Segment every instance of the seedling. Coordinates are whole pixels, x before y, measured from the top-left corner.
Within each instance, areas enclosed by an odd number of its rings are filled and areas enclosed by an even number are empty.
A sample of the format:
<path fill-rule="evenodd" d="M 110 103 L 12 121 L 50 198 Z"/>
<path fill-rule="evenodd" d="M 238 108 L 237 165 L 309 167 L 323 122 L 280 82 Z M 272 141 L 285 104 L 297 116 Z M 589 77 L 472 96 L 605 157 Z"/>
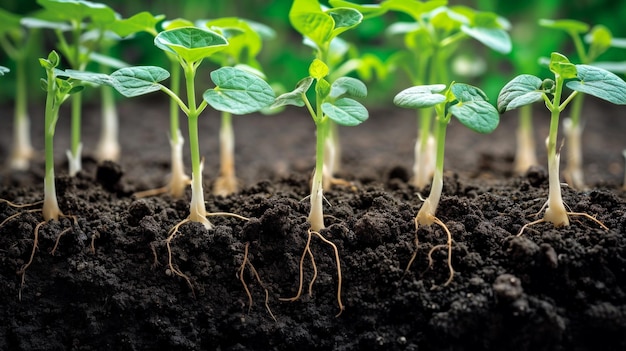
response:
<path fill-rule="evenodd" d="M 115 12 L 104 4 L 78 0 L 36 0 L 47 12 L 48 17 L 58 19 L 54 28 L 59 51 L 67 61 L 72 69 L 83 71 L 90 60 L 91 54 L 99 49 L 107 26 L 113 23 L 116 18 Z M 71 106 L 71 148 L 67 153 L 69 164 L 69 176 L 75 176 L 82 168 L 81 156 L 82 152 L 81 133 L 82 99 L 80 92 L 72 97 Z M 98 33 L 95 39 L 89 38 L 88 42 L 83 39 L 88 38 L 82 35 L 90 30 L 94 30 Z M 65 31 L 69 31 L 68 37 L 65 36 Z"/>
<path fill-rule="evenodd" d="M 547 202 L 544 204 L 545 212 L 542 218 L 524 225 L 518 235 L 521 235 L 526 228 L 532 225 L 544 222 L 552 223 L 556 227 L 569 226 L 569 216 L 580 216 L 585 217 L 599 224 L 602 228 L 607 229 L 601 222 L 586 213 L 567 212 L 561 194 L 561 184 L 559 178 L 559 166 L 560 154 L 557 149 L 557 137 L 560 114 L 573 99 L 579 94 L 586 93 L 615 104 L 626 104 L 626 83 L 614 74 L 601 68 L 588 65 L 573 65 L 565 55 L 554 52 L 551 56 L 549 66 L 550 71 L 554 74 L 554 79 L 548 79 L 542 80 L 534 75 L 521 75 L 516 77 L 503 87 L 498 97 L 497 107 L 500 113 L 543 100 L 546 106 L 551 113 L 550 130 L 546 144 L 547 148 L 549 180 L 549 193 Z M 562 97 L 564 85 L 573 91 L 562 101 Z"/>
<path fill-rule="evenodd" d="M 300 284 L 296 296 L 287 300 L 294 301 L 300 298 L 302 287 L 302 265 L 307 252 L 315 269 L 315 263 L 309 247 L 311 236 L 315 235 L 334 249 L 338 272 L 338 291 L 337 298 L 341 313 L 344 309 L 341 299 L 341 272 L 338 252 L 336 246 L 325 238 L 320 232 L 325 227 L 323 215 L 323 199 L 324 163 L 328 136 L 331 122 L 346 126 L 356 126 L 368 118 L 367 108 L 350 97 L 366 97 L 368 88 L 359 80 L 349 77 L 339 78 L 331 83 L 326 80 L 330 70 L 322 59 L 326 57 L 332 39 L 346 30 L 358 24 L 362 17 L 358 11 L 347 8 L 339 8 L 331 9 L 326 12 L 320 10 L 319 3 L 312 1 L 295 0 L 290 12 L 290 19 L 293 26 L 300 32 L 307 36 L 318 47 L 317 56 L 309 66 L 309 76 L 301 80 L 293 91 L 280 95 L 272 107 L 291 105 L 306 107 L 316 126 L 316 149 L 315 168 L 311 185 L 309 223 L 308 239 L 300 263 Z M 315 100 L 312 104 L 305 93 L 314 85 Z"/>
<path fill-rule="evenodd" d="M 611 47 L 614 40 L 609 29 L 601 25 L 597 25 L 590 29 L 586 23 L 573 20 L 551 20 L 543 19 L 538 22 L 542 26 L 553 29 L 564 31 L 570 36 L 576 49 L 576 53 L 581 63 L 591 65 L 602 65 L 602 63 L 596 63 L 596 59 Z M 565 135 L 566 151 L 566 167 L 563 173 L 566 182 L 572 187 L 576 189 L 586 189 L 584 179 L 581 136 L 583 131 L 583 124 L 582 111 L 584 94 L 578 94 L 573 98 L 571 110 L 568 118 L 564 118 L 563 123 L 563 131 Z M 583 35 L 590 46 L 586 49 L 583 43 Z"/>
<path fill-rule="evenodd" d="M 212 20 L 203 23 L 208 28 L 224 35 L 229 42 L 228 47 L 209 58 L 221 66 L 234 66 L 248 70 L 264 78 L 261 67 L 256 58 L 262 47 L 262 36 L 258 33 L 273 33 L 271 29 L 255 22 L 254 26 L 263 26 L 260 31 L 255 30 L 250 23 L 242 19 L 232 17 Z M 232 122 L 232 114 L 226 111 L 222 111 L 219 135 L 220 147 L 220 172 L 214 183 L 213 191 L 215 195 L 227 196 L 238 191 L 239 186 L 235 171 L 235 137 Z"/>
<path fill-rule="evenodd" d="M 400 107 L 417 109 L 428 108 L 434 108 L 436 115 L 435 125 L 436 153 L 436 165 L 429 195 L 423 203 L 415 219 L 415 243 L 416 249 L 407 266 L 407 271 L 416 257 L 419 240 L 417 233 L 420 226 L 439 225 L 445 232 L 448 239 L 446 245 L 435 245 L 428 254 L 430 264 L 432 265 L 432 254 L 435 250 L 447 246 L 448 252 L 448 259 L 449 277 L 444 285 L 448 285 L 452 281 L 454 274 L 454 270 L 452 266 L 452 236 L 446 225 L 436 215 L 443 188 L 443 174 L 445 143 L 446 130 L 452 116 L 456 117 L 462 124 L 470 129 L 479 133 L 491 133 L 497 126 L 499 122 L 499 115 L 497 110 L 489 103 L 484 91 L 470 85 L 459 83 L 452 83 L 447 90 L 445 85 L 441 84 L 416 86 L 403 90 L 395 96 L 394 103 Z"/>
<path fill-rule="evenodd" d="M 59 116 L 59 110 L 63 102 L 67 100 L 71 94 L 75 94 L 84 88 L 78 81 L 72 80 L 65 80 L 58 78 L 56 68 L 61 60 L 56 52 L 52 50 L 47 59 L 40 58 L 40 63 L 46 72 L 46 79 L 42 79 L 42 86 L 47 93 L 46 99 L 45 118 L 45 163 L 44 196 L 42 214 L 44 221 L 36 225 L 34 232 L 33 248 L 29 260 L 18 272 L 22 277 L 22 287 L 24 283 L 26 269 L 32 264 L 37 247 L 39 230 L 42 225 L 52 220 L 58 220 L 62 217 L 66 217 L 59 208 L 56 191 L 55 180 L 53 143 L 56 124 Z M 1 227 L 10 220 L 21 214 L 21 213 L 6 218 L 0 225 Z M 57 242 L 52 251 L 53 254 L 58 244 L 58 240 L 69 228 L 58 235 Z M 8 204 L 14 207 L 26 207 L 22 205 L 15 205 L 7 201 Z"/>
<path fill-rule="evenodd" d="M 16 85 L 15 90 L 14 117 L 14 130 L 13 134 L 14 138 L 9 163 L 9 167 L 14 170 L 28 170 L 30 161 L 34 154 L 30 136 L 30 119 L 27 108 L 28 104 L 28 60 L 29 56 L 33 50 L 33 45 L 36 41 L 34 31 L 28 31 L 23 28 L 20 22 L 20 16 L 13 14 L 0 8 L 0 45 L 9 58 L 15 62 Z"/>
<path fill-rule="evenodd" d="M 402 12 L 410 16 L 414 22 L 405 23 L 399 22 L 389 27 L 388 34 L 403 34 L 406 48 L 395 57 L 395 61 L 408 75 L 413 85 L 422 85 L 450 81 L 448 73 L 450 60 L 457 51 L 460 43 L 467 39 L 472 38 L 499 53 L 505 54 L 511 51 L 511 41 L 507 31 L 509 23 L 494 13 L 477 11 L 464 6 L 446 7 L 446 1 L 385 0 L 379 6 L 388 11 Z M 432 121 L 433 109 L 424 108 L 418 110 L 418 136 L 415 147 L 415 159 L 412 183 L 417 189 L 422 189 L 430 182 L 436 165 L 435 146 L 438 141 L 434 140 L 432 134 Z"/>

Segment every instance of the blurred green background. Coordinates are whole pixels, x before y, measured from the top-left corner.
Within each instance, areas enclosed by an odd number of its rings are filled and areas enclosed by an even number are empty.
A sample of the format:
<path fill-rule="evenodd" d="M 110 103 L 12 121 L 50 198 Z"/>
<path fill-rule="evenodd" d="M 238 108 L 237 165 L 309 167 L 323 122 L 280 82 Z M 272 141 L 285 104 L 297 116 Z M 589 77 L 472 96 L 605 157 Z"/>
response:
<path fill-rule="evenodd" d="M 471 58 L 482 58 L 488 69 L 477 77 L 459 77 L 451 74 L 457 80 L 475 84 L 483 88 L 493 100 L 501 87 L 515 75 L 523 73 L 546 75 L 537 64 L 537 58 L 558 51 L 568 55 L 573 62 L 578 62 L 571 41 L 565 34 L 539 27 L 536 21 L 540 18 L 569 18 L 585 22 L 591 25 L 603 24 L 610 29 L 615 37 L 626 37 L 626 3 L 622 0 L 539 0 L 517 1 L 476 0 L 472 1 L 449 1 L 449 5 L 465 5 L 481 11 L 492 11 L 508 19 L 512 25 L 511 33 L 514 51 L 507 55 L 498 54 L 471 40 L 464 44 L 461 52 Z M 289 90 L 307 73 L 307 66 L 311 59 L 311 50 L 302 44 L 300 35 L 291 28 L 288 18 L 291 0 L 180 0 L 107 0 L 100 2 L 108 5 L 125 18 L 142 11 L 165 15 L 168 20 L 181 17 L 193 20 L 235 16 L 252 20 L 271 26 L 278 33 L 274 40 L 266 42 L 259 58 L 269 81 L 281 84 Z M 389 13 L 383 17 L 365 21 L 355 30 L 347 32 L 344 38 L 355 44 L 361 54 L 370 53 L 385 59 L 404 46 L 400 38 L 388 38 L 384 33 L 389 24 L 406 19 L 397 14 Z M 113 54 L 133 65 L 156 65 L 168 68 L 168 63 L 162 52 L 153 45 L 151 36 L 145 34 L 125 41 L 115 48 Z M 398 91 L 410 85 L 404 74 L 398 71 L 370 85 L 370 95 L 365 104 L 371 107 L 389 105 L 392 98 Z M 21 15 L 26 15 L 39 8 L 35 0 L 3 0 L 0 8 Z M 11 72 L 0 79 L 0 102 L 11 103 L 14 88 L 13 76 Z M 38 80 L 44 73 L 34 59 L 31 80 L 34 94 L 44 96 L 38 87 Z M 601 57 L 603 61 L 626 61 L 626 50 L 611 49 Z M 53 37 L 44 31 L 37 57 L 44 57 L 52 47 Z M 0 64 L 12 68 L 14 64 L 0 51 Z M 368 1 L 353 1 L 363 3 Z"/>

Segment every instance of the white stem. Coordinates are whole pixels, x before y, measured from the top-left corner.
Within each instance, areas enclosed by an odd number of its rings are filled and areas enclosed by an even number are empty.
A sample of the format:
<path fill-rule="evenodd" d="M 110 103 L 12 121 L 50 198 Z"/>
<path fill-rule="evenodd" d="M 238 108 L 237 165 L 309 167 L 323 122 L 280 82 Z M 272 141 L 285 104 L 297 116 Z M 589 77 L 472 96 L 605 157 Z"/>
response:
<path fill-rule="evenodd" d="M 416 217 L 417 223 L 421 225 L 428 225 L 433 224 L 436 218 L 435 216 L 441 196 L 443 187 L 443 173 L 439 171 L 435 170 L 432 182 L 431 189 L 430 193 L 427 199 L 425 200 Z"/>
<path fill-rule="evenodd" d="M 543 219 L 548 222 L 553 223 L 555 227 L 569 226 L 569 218 L 562 199 L 560 179 L 559 178 L 559 167 L 560 155 L 558 152 L 553 155 L 548 154 L 549 189 L 549 193 L 548 197 L 547 206 Z"/>
<path fill-rule="evenodd" d="M 531 166 L 539 164 L 536 157 L 535 143 L 533 135 L 532 130 L 524 128 L 519 128 L 516 133 L 517 137 L 517 143 L 515 159 L 514 164 L 515 164 L 514 169 L 517 174 L 522 174 L 526 172 Z"/>
<path fill-rule="evenodd" d="M 325 151 L 324 155 L 323 176 L 323 190 L 329 190 L 332 185 L 332 180 L 334 176 L 336 169 L 336 163 L 337 159 L 336 154 L 337 152 L 336 145 L 330 137 L 325 139 Z"/>
<path fill-rule="evenodd" d="M 33 156 L 34 150 L 31 143 L 30 132 L 30 120 L 28 114 L 15 119 L 13 148 L 12 151 L 9 165 L 12 170 L 24 171 L 28 169 L 30 160 Z"/>
<path fill-rule="evenodd" d="M 193 222 L 202 223 L 206 229 L 212 229 L 213 227 L 212 223 L 206 218 L 207 214 L 204 199 L 204 195 L 202 181 L 202 176 L 197 176 L 192 174 L 192 182 L 191 186 L 192 190 L 192 196 L 190 206 L 190 213 L 188 219 Z M 203 162 L 201 162 L 200 169 L 200 173 L 202 173 L 203 166 Z"/>
<path fill-rule="evenodd" d="M 69 176 L 72 177 L 76 176 L 76 175 L 82 168 L 81 156 L 82 154 L 82 144 L 81 142 L 78 146 L 77 150 L 77 154 L 75 155 L 72 154 L 71 150 L 67 150 L 66 153 L 68 159 L 69 171 Z"/>
<path fill-rule="evenodd" d="M 107 160 L 114 161 L 118 161 L 120 154 L 120 145 L 118 139 L 118 133 L 119 129 L 118 124 L 118 116 L 117 111 L 114 105 L 112 106 L 105 104 L 102 109 L 102 121 L 100 139 L 96 149 L 96 159 L 100 162 Z"/>
<path fill-rule="evenodd" d="M 168 188 L 171 196 L 175 198 L 182 198 L 189 183 L 189 177 L 185 174 L 183 160 L 183 153 L 184 139 L 180 130 L 177 130 L 177 143 L 175 138 L 170 138 L 171 156 L 171 176 Z"/>
<path fill-rule="evenodd" d="M 215 195 L 226 196 L 234 193 L 238 191 L 238 186 L 235 174 L 234 147 L 234 132 L 231 123 L 222 123 L 219 134 L 220 146 L 220 175 L 215 182 L 213 192 Z"/>
<path fill-rule="evenodd" d="M 563 131 L 565 135 L 567 146 L 566 145 L 567 155 L 567 165 L 564 171 L 564 176 L 569 186 L 581 190 L 587 189 L 584 180 L 584 175 L 582 167 L 583 162 L 581 141 L 582 129 L 581 124 L 575 125 L 573 124 L 571 118 L 565 118 L 563 121 Z"/>
<path fill-rule="evenodd" d="M 315 171 L 315 174 L 313 179 L 312 184 L 310 199 L 310 206 L 311 206 L 309 215 L 308 220 L 311 225 L 311 229 L 314 231 L 319 232 L 320 230 L 325 228 L 323 216 L 323 184 L 322 177 L 317 175 L 317 173 L 323 173 Z"/>
<path fill-rule="evenodd" d="M 429 184 L 433 175 L 435 169 L 436 155 L 436 141 L 433 135 L 429 135 L 428 139 L 424 147 L 419 137 L 417 140 L 415 146 L 415 162 L 413 168 L 414 177 L 412 183 L 417 189 L 422 189 Z"/>
<path fill-rule="evenodd" d="M 59 216 L 62 216 L 62 213 L 59 207 L 56 194 L 54 169 L 52 169 L 45 175 L 44 184 L 44 200 L 42 212 L 44 220 L 47 221 L 54 219 L 54 220 L 58 220 Z"/>

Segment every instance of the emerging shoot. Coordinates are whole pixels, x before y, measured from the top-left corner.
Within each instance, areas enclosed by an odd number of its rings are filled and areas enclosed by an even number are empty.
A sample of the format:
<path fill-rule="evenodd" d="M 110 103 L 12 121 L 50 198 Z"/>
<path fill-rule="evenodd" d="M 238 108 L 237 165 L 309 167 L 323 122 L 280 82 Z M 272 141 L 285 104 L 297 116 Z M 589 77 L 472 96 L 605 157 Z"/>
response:
<path fill-rule="evenodd" d="M 454 273 L 451 262 L 452 246 L 452 236 L 446 225 L 435 215 L 441 198 L 443 186 L 443 174 L 445 143 L 446 130 L 452 116 L 456 117 L 463 125 L 478 133 L 491 133 L 497 126 L 499 122 L 499 115 L 496 109 L 489 102 L 484 92 L 476 87 L 460 83 L 452 83 L 448 89 L 443 84 L 415 86 L 402 91 L 395 96 L 394 103 L 401 107 L 417 109 L 428 108 L 434 108 L 436 113 L 435 126 L 435 138 L 437 142 L 436 152 L 436 166 L 429 196 L 422 205 L 415 219 L 415 241 L 416 249 L 407 267 L 409 269 L 416 256 L 418 241 L 417 232 L 420 226 L 428 226 L 432 224 L 437 224 L 446 232 L 447 238 L 449 277 L 445 284 L 451 283 Z M 433 247 L 429 253 L 429 260 L 432 264 L 432 253 L 443 245 L 438 245 Z"/>
<path fill-rule="evenodd" d="M 592 95 L 615 104 L 626 104 L 626 83 L 614 74 L 601 68 L 588 65 L 574 65 L 563 55 L 555 52 L 551 55 L 549 67 L 554 76 L 554 80 L 550 79 L 542 80 L 534 75 L 521 75 L 516 77 L 504 86 L 500 92 L 497 104 L 500 113 L 543 100 L 546 106 L 551 113 L 550 129 L 546 144 L 547 148 L 549 180 L 549 192 L 548 199 L 545 205 L 546 210 L 542 219 L 526 224 L 520 231 L 520 235 L 528 225 L 544 222 L 550 222 L 556 227 L 566 226 L 570 224 L 569 215 L 583 216 L 592 220 L 606 229 L 603 224 L 588 214 L 568 212 L 562 200 L 559 173 L 559 165 L 560 155 L 557 149 L 557 137 L 560 114 L 573 99 L 579 94 L 584 93 Z M 564 100 L 562 97 L 564 85 L 573 91 Z"/>

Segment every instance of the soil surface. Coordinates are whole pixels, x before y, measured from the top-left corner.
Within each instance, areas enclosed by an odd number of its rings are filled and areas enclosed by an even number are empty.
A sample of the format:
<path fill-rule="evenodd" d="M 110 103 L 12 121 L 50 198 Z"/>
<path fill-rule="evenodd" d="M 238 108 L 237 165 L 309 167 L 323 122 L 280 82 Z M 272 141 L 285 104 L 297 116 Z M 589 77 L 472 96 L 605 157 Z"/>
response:
<path fill-rule="evenodd" d="M 326 193 L 326 229 L 319 233 L 338 248 L 341 271 L 341 299 L 346 308 L 339 316 L 337 265 L 333 248 L 313 234 L 309 247 L 318 271 L 311 295 L 307 292 L 315 271 L 308 256 L 303 261 L 303 293 L 297 301 L 282 301 L 298 292 L 300 263 L 308 238 L 308 184 L 314 161 L 314 126 L 310 118 L 297 109 L 270 116 L 235 117 L 237 171 L 243 185 L 241 192 L 224 198 L 209 194 L 218 168 L 217 134 L 220 117 L 213 111 L 201 119 L 201 154 L 207 159 L 204 171 L 207 209 L 211 212 L 232 212 L 248 218 L 212 216 L 213 231 L 192 223 L 183 224 L 170 244 L 172 265 L 186 277 L 178 275 L 169 266 L 166 240 L 171 229 L 187 217 L 189 197 L 176 201 L 167 195 L 137 199 L 131 193 L 164 185 L 169 165 L 167 101 L 151 97 L 119 103 L 123 156 L 119 163 L 98 164 L 90 157 L 98 139 L 99 107 L 86 105 L 84 125 L 85 170 L 74 178 L 68 178 L 64 151 L 68 147 L 69 119 L 61 115 L 55 143 L 58 202 L 67 217 L 38 226 L 42 219 L 38 207 L 16 208 L 0 202 L 0 222 L 19 213 L 0 227 L 0 350 L 588 350 L 626 350 L 626 202 L 622 186 L 625 119 L 621 110 L 590 100 L 586 105 L 585 168 L 589 191 L 576 191 L 564 185 L 562 197 L 571 210 L 594 216 L 609 228 L 607 232 L 588 219 L 574 216 L 570 227 L 559 228 L 543 223 L 528 228 L 521 237 L 516 235 L 524 224 L 536 219 L 547 197 L 547 171 L 540 165 L 519 176 L 511 174 L 517 114 L 505 114 L 497 131 L 488 136 L 476 134 L 455 123 L 449 126 L 443 195 L 437 215 L 453 235 L 452 264 L 456 273 L 448 286 L 447 249 L 435 250 L 430 268 L 427 254 L 431 248 L 446 243 L 446 235 L 438 226 L 420 227 L 416 261 L 404 272 L 415 249 L 414 217 L 421 205 L 417 190 L 409 185 L 417 123 L 412 112 L 398 109 L 372 110 L 370 120 L 358 127 L 341 129 L 344 165 L 338 175 L 355 183 L 355 188 L 337 187 Z M 43 157 L 39 155 L 28 172 L 12 173 L 5 169 L 0 176 L 0 198 L 24 205 L 43 199 Z M 539 109 L 536 115 L 538 158 L 545 165 L 543 143 L 548 127 L 548 115 Z M 0 131 L 0 160 L 8 159 L 12 124 L 7 117 Z M 41 110 L 33 110 L 33 142 L 39 151 L 43 146 Z M 38 235 L 37 251 L 23 278 L 18 272 L 30 259 L 36 231 Z M 6 117 L 12 115 L 8 105 L 1 110 Z"/>

